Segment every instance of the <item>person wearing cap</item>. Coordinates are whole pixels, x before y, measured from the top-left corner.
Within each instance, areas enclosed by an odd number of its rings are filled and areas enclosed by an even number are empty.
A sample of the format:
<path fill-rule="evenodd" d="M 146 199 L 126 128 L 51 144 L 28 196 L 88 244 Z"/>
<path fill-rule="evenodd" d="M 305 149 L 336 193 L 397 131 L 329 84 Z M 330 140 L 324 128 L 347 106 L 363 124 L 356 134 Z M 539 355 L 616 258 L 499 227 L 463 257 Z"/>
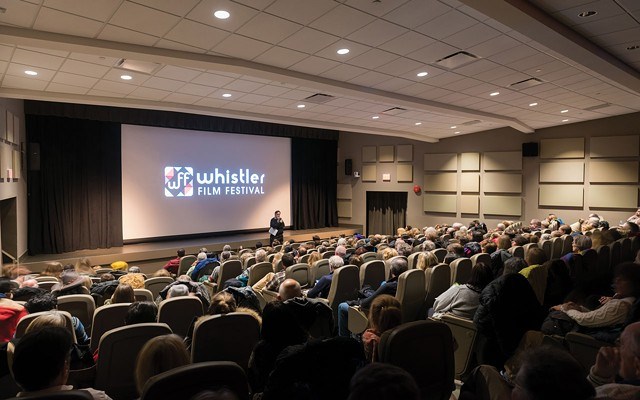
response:
<path fill-rule="evenodd" d="M 20 304 L 12 300 L 11 285 L 11 281 L 6 278 L 0 278 L 0 343 L 8 342 L 13 338 L 19 320 L 24 316 L 28 314 L 27 310 Z"/>
<path fill-rule="evenodd" d="M 79 275 L 75 270 L 64 270 L 60 276 L 60 282 L 55 284 L 51 287 L 51 292 L 58 296 L 74 294 L 87 294 L 82 288 L 84 283 L 84 277 Z"/>

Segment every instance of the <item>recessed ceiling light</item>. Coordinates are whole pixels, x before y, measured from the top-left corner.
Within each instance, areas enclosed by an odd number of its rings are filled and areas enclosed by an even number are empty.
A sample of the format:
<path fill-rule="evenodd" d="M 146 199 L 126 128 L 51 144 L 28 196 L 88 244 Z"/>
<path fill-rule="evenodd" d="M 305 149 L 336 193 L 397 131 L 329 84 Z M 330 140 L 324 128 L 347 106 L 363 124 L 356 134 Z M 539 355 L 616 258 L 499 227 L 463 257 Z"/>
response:
<path fill-rule="evenodd" d="M 27 70 L 25 71 L 24 72 L 24 73 L 31 76 L 35 76 L 39 74 L 35 71 L 31 70 Z"/>
<path fill-rule="evenodd" d="M 424 71 L 417 73 L 418 78 L 419 77 L 423 77 L 428 75 L 428 72 Z"/>
<path fill-rule="evenodd" d="M 298 104 L 300 105 L 296 105 L 298 106 L 296 107 L 301 109 L 306 107 L 307 106 L 303 104 Z"/>
<path fill-rule="evenodd" d="M 454 134 L 460 134 L 460 131 L 455 131 Z"/>
<path fill-rule="evenodd" d="M 373 116 L 372 119 L 379 119 L 380 117 L 376 115 L 377 116 Z"/>
<path fill-rule="evenodd" d="M 567 122 L 570 120 L 568 119 L 563 119 L 562 122 Z"/>
<path fill-rule="evenodd" d="M 222 97 L 228 98 L 233 96 L 231 95 L 233 94 L 228 93 L 224 93 L 223 95 L 222 93 Z"/>
<path fill-rule="evenodd" d="M 451 126 L 450 129 L 455 129 L 458 127 L 456 126 Z"/>
<path fill-rule="evenodd" d="M 422 122 L 416 122 L 415 125 L 417 126 L 422 125 Z"/>
<path fill-rule="evenodd" d="M 230 17 L 230 13 L 228 11 L 222 10 L 218 10 L 214 12 L 214 16 L 219 19 L 226 19 Z"/>
<path fill-rule="evenodd" d="M 586 18 L 593 16 L 599 13 L 596 12 L 598 11 L 588 10 L 590 11 L 585 11 L 578 14 L 579 17 Z"/>
<path fill-rule="evenodd" d="M 528 105 L 531 107 L 536 106 L 539 104 L 536 102 L 531 103 Z"/>
<path fill-rule="evenodd" d="M 496 96 L 500 94 L 499 92 L 494 92 L 490 93 L 490 96 Z"/>
<path fill-rule="evenodd" d="M 132 76 L 128 75 L 122 75 L 119 77 L 123 80 L 131 80 L 132 78 Z"/>
<path fill-rule="evenodd" d="M 566 113 L 570 110 L 566 109 L 564 110 L 559 111 L 562 113 Z"/>
<path fill-rule="evenodd" d="M 337 49 L 337 54 L 342 55 L 348 54 L 350 51 L 350 50 L 346 48 L 342 48 L 338 50 Z"/>

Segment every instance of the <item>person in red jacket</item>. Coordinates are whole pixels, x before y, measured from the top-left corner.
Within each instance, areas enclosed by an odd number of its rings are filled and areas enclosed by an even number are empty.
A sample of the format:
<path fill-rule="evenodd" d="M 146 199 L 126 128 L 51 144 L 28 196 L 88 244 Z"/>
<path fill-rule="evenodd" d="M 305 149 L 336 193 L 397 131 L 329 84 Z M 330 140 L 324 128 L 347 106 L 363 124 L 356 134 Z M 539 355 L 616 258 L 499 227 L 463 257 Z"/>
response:
<path fill-rule="evenodd" d="M 24 316 L 28 314 L 28 311 L 20 304 L 11 300 L 12 296 L 11 291 L 11 284 L 9 279 L 5 278 L 0 278 L 0 343 L 8 342 L 13 338 L 19 320 Z"/>
<path fill-rule="evenodd" d="M 177 251 L 177 257 L 168 261 L 166 265 L 163 268 L 168 271 L 173 275 L 177 275 L 179 268 L 180 263 L 180 259 L 185 256 L 185 250 L 182 248 Z"/>

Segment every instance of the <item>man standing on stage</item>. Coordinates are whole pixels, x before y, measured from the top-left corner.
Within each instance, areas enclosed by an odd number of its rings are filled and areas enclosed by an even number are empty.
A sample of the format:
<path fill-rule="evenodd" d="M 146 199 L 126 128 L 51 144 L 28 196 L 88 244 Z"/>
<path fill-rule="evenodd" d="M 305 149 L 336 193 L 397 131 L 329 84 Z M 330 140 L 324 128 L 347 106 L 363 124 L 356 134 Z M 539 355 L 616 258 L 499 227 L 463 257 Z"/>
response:
<path fill-rule="evenodd" d="M 269 232 L 270 234 L 270 245 L 272 245 L 274 240 L 278 240 L 282 245 L 283 241 L 283 233 L 285 225 L 281 217 L 281 213 L 278 209 L 275 213 L 274 218 L 271 219 Z"/>

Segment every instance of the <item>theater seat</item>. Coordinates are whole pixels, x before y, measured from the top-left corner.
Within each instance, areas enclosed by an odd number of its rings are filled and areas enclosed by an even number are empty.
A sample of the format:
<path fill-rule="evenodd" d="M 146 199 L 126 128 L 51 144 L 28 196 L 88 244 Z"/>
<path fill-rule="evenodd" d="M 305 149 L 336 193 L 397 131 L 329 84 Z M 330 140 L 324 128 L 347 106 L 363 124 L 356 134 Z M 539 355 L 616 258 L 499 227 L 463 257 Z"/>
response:
<path fill-rule="evenodd" d="M 179 259 L 181 260 L 180 261 L 177 276 L 180 276 L 186 273 L 191 266 L 196 260 L 197 259 L 195 255 L 186 255 Z"/>
<path fill-rule="evenodd" d="M 25 333 L 30 323 L 38 317 L 42 315 L 46 315 L 51 313 L 52 311 L 42 311 L 44 312 L 39 312 L 28 314 L 21 318 L 16 327 L 16 330 L 14 336 L 16 338 L 21 338 Z M 68 328 L 72 335 L 74 343 L 77 342 L 75 334 L 75 330 L 73 326 L 72 317 L 68 312 L 58 310 L 58 312 L 65 316 L 66 320 L 66 327 Z M 56 312 L 55 309 L 53 312 Z"/>
<path fill-rule="evenodd" d="M 90 348 L 93 353 L 97 349 L 100 339 L 104 333 L 112 329 L 126 325 L 125 324 L 125 319 L 130 303 L 116 303 L 118 304 L 113 304 L 102 306 L 96 309 L 94 313 L 91 334 Z"/>
<path fill-rule="evenodd" d="M 41 399 L 56 400 L 92 400 L 93 396 L 89 392 L 85 390 L 68 390 L 70 391 L 49 392 L 40 394 L 17 397 L 10 398 L 7 400 Z"/>
<path fill-rule="evenodd" d="M 467 258 L 462 257 L 454 260 L 450 263 L 451 277 L 450 285 L 453 285 L 454 283 L 465 284 L 468 282 L 471 277 L 472 268 L 472 264 L 471 260 Z"/>
<path fill-rule="evenodd" d="M 174 282 L 173 278 L 169 277 L 153 277 L 148 279 L 144 281 L 145 288 L 151 292 L 154 300 L 158 297 L 160 292 L 168 285 L 173 282 Z"/>
<path fill-rule="evenodd" d="M 269 262 L 266 261 L 264 262 L 257 263 L 250 267 L 249 278 L 247 286 L 252 286 L 265 276 L 270 272 L 273 272 L 273 265 Z"/>
<path fill-rule="evenodd" d="M 96 307 L 95 302 L 92 296 L 88 294 L 75 294 L 73 295 L 66 295 L 58 297 L 57 302 L 57 306 L 58 310 L 70 312 L 69 313 L 73 316 L 77 317 L 82 323 L 86 331 L 90 331 L 94 312 Z"/>
<path fill-rule="evenodd" d="M 173 332 L 183 337 L 186 335 L 193 319 L 203 315 L 203 306 L 201 300 L 194 296 L 183 296 L 165 300 L 161 302 L 158 311 L 158 322 L 165 323 L 171 328 Z"/>
<path fill-rule="evenodd" d="M 360 281 L 360 285 L 361 289 L 364 285 L 369 285 L 373 290 L 377 290 L 381 284 L 381 283 L 385 281 L 385 265 L 383 261 L 379 260 L 373 260 L 362 264 L 359 270 Z"/>

